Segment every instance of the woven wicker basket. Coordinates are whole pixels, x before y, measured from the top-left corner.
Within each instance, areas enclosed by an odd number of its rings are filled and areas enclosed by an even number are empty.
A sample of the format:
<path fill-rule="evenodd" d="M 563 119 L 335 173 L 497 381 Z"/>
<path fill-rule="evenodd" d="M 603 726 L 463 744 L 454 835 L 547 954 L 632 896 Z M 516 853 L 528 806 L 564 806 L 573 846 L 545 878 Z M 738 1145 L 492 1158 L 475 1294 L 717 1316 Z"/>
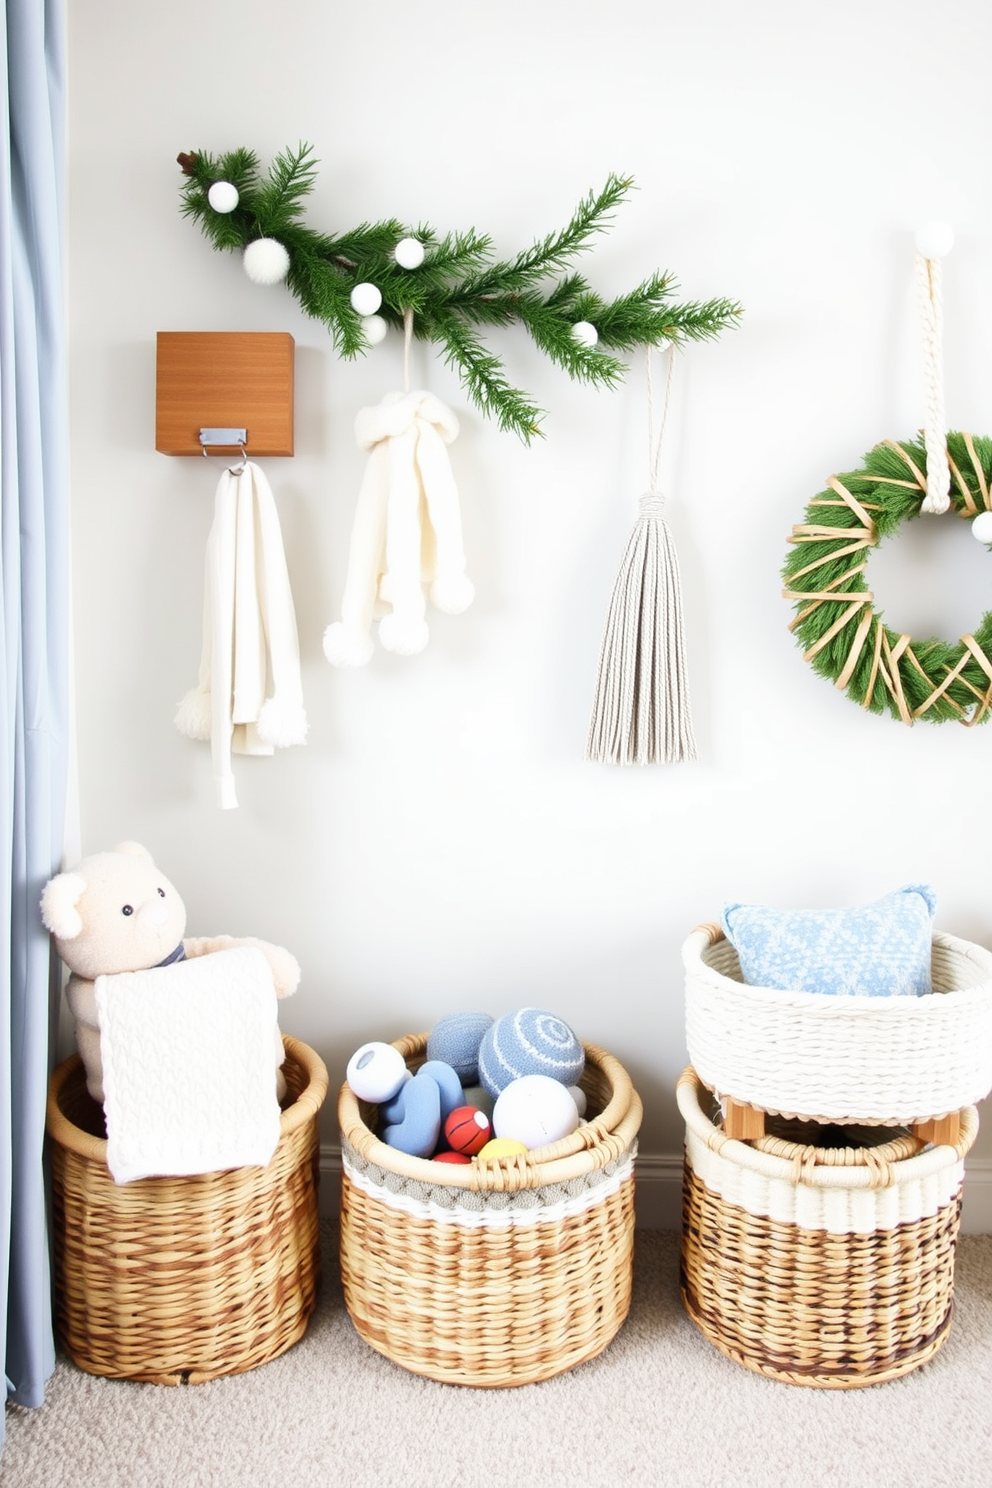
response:
<path fill-rule="evenodd" d="M 444 1382 L 483 1387 L 512 1387 L 551 1377 L 595 1356 L 610 1342 L 626 1317 L 630 1301 L 633 1243 L 633 1167 L 642 1105 L 622 1065 L 603 1051 L 586 1044 L 586 1068 L 581 1083 L 587 1095 L 589 1122 L 568 1138 L 518 1157 L 453 1166 L 407 1156 L 379 1141 L 370 1128 L 376 1108 L 359 1103 L 345 1084 L 339 1099 L 342 1153 L 341 1265 L 345 1302 L 358 1333 L 376 1350 L 409 1370 Z M 426 1034 L 396 1041 L 411 1069 L 423 1062 Z"/>
<path fill-rule="evenodd" d="M 790 1383 L 831 1389 L 878 1384 L 913 1370 L 934 1356 L 949 1332 L 964 1155 L 977 1135 L 978 1119 L 974 1106 L 961 1111 L 961 1136 L 956 1147 L 926 1145 L 909 1134 L 862 1127 L 862 1135 L 877 1133 L 877 1147 L 829 1149 L 766 1135 L 754 1146 L 727 1138 L 703 1108 L 713 1101 L 691 1067 L 679 1079 L 676 1096 L 687 1126 L 684 1173 L 681 1288 L 685 1308 L 702 1333 L 728 1357 L 757 1372 Z"/>
<path fill-rule="evenodd" d="M 102 1111 L 87 1094 L 82 1062 L 74 1055 L 55 1070 L 50 1083 L 47 1118 L 53 1176 L 55 1302 L 59 1340 L 75 1363 L 90 1374 L 165 1384 L 195 1383 L 253 1368 L 283 1352 L 302 1336 L 314 1307 L 319 1273 L 317 1117 L 327 1091 L 327 1072 L 320 1058 L 302 1042 L 286 1036 L 284 1069 L 290 1102 L 283 1110 L 279 1143 L 269 1164 L 192 1176 L 147 1178 L 123 1185 L 114 1184 L 107 1165 Z"/>
<path fill-rule="evenodd" d="M 690 1062 L 706 1085 L 723 1095 L 772 1113 L 831 1121 L 901 1125 L 950 1114 L 985 1097 L 992 1088 L 992 953 L 975 944 L 937 932 L 932 939 L 932 993 L 919 997 L 838 997 L 744 985 L 736 951 L 716 925 L 702 925 L 689 934 L 682 949 L 686 978 L 686 1036 Z"/>

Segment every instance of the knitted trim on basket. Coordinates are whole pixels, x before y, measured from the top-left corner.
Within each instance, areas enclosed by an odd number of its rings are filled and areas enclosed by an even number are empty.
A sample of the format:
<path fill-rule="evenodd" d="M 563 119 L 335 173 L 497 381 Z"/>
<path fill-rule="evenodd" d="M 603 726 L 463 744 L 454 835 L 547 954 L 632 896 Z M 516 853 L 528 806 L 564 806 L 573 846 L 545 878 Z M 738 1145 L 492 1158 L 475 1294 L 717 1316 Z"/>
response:
<path fill-rule="evenodd" d="M 517 1225 L 556 1221 L 571 1217 L 609 1197 L 633 1176 L 636 1143 L 601 1169 L 564 1183 L 513 1191 L 478 1191 L 443 1185 L 432 1185 L 403 1177 L 362 1159 L 347 1140 L 342 1136 L 342 1163 L 349 1180 L 357 1187 L 388 1206 L 416 1217 L 472 1227 Z"/>
<path fill-rule="evenodd" d="M 866 1234 L 931 1217 L 952 1203 L 961 1190 L 964 1173 L 964 1160 L 956 1159 L 952 1149 L 942 1149 L 947 1160 L 940 1166 L 936 1150 L 894 1165 L 895 1181 L 887 1187 L 854 1187 L 853 1180 L 866 1174 L 866 1169 L 824 1169 L 816 1186 L 794 1181 L 787 1175 L 791 1165 L 783 1159 L 779 1164 L 783 1176 L 769 1176 L 744 1166 L 711 1149 L 690 1129 L 686 1137 L 686 1161 L 706 1188 L 731 1205 L 772 1220 L 836 1234 Z M 900 1175 L 900 1168 L 909 1170 L 905 1178 Z M 847 1173 L 848 1186 L 841 1186 Z"/>

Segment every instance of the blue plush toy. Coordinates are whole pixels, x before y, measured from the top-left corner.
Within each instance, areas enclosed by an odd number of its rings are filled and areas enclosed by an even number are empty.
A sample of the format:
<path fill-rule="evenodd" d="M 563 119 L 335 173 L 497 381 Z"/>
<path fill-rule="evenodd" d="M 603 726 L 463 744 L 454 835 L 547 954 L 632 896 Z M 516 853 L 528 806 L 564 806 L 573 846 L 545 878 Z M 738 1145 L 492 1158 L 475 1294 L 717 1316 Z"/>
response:
<path fill-rule="evenodd" d="M 444 1120 L 451 1112 L 464 1104 L 464 1096 L 460 1080 L 452 1067 L 440 1061 L 430 1059 L 422 1065 L 413 1078 L 407 1079 L 392 1099 L 379 1108 L 382 1125 L 381 1137 L 385 1143 L 412 1156 L 430 1157 L 437 1145 Z"/>
<path fill-rule="evenodd" d="M 440 1060 L 453 1067 L 464 1087 L 474 1085 L 478 1080 L 478 1054 L 482 1038 L 494 1021 L 490 1014 L 467 1011 L 446 1015 L 437 1022 L 428 1037 L 426 1052 L 429 1060 Z"/>
<path fill-rule="evenodd" d="M 479 1051 L 479 1077 L 483 1086 L 495 1099 L 514 1080 L 533 1073 L 549 1076 L 566 1086 L 577 1084 L 585 1065 L 584 1049 L 571 1028 L 555 1015 L 537 1008 L 527 1007 L 498 1018 L 483 1036 Z"/>

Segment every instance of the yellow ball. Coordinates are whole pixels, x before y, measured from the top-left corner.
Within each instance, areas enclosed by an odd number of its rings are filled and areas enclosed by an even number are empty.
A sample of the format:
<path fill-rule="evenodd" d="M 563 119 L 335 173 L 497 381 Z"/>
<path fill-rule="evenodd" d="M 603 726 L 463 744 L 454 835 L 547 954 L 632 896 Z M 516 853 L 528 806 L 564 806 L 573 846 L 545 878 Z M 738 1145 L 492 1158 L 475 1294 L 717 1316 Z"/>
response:
<path fill-rule="evenodd" d="M 476 1157 L 481 1158 L 496 1158 L 514 1156 L 520 1154 L 526 1154 L 528 1150 L 524 1144 L 514 1139 L 497 1137 L 492 1139 L 482 1147 Z"/>

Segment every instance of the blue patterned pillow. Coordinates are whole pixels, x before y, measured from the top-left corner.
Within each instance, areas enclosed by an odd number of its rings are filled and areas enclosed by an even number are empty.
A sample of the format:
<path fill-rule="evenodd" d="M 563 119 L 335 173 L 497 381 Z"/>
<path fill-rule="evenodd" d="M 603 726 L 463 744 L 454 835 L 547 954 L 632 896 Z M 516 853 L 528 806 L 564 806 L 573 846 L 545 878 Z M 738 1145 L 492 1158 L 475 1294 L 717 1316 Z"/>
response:
<path fill-rule="evenodd" d="M 825 994 L 870 996 L 923 995 L 931 991 L 930 957 L 935 894 L 928 885 L 909 885 L 864 907 L 815 911 L 778 911 L 758 905 L 733 904 L 725 906 L 721 922 L 726 936 L 737 951 L 744 980 L 752 985 Z"/>

